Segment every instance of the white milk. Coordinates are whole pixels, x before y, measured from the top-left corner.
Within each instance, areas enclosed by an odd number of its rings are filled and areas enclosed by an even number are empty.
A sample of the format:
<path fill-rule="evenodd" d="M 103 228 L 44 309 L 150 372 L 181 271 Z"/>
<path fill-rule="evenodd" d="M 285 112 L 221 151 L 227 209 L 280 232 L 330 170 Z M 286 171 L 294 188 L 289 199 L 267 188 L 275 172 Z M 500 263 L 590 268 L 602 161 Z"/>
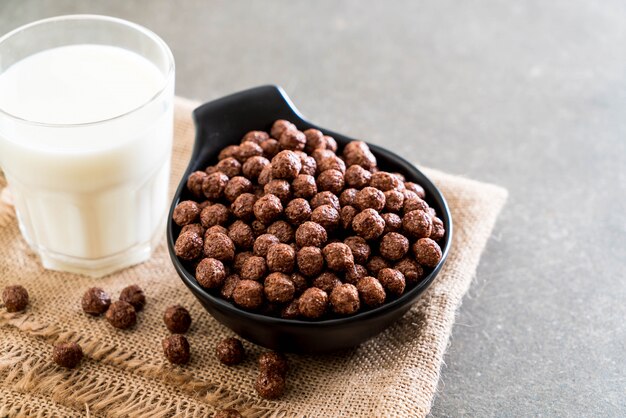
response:
<path fill-rule="evenodd" d="M 0 114 L 0 165 L 4 171 L 14 198 L 22 232 L 27 241 L 40 254 L 45 267 L 97 275 L 101 275 L 144 260 L 149 257 L 154 241 L 160 234 L 168 205 L 168 190 L 173 114 L 172 104 L 173 82 L 155 99 L 151 101 L 166 85 L 165 77 L 154 64 L 137 54 L 117 47 L 98 45 L 74 45 L 51 49 L 32 55 L 13 65 L 0 75 L 0 108 L 15 118 Z"/>

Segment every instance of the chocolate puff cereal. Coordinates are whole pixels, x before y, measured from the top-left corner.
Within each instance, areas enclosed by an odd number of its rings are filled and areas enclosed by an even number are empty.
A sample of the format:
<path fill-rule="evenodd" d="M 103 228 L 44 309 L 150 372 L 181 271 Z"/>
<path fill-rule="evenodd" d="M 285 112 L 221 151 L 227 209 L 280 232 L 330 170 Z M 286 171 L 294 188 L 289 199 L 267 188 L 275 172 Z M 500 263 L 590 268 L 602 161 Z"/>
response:
<path fill-rule="evenodd" d="M 197 233 L 192 231 L 188 231 L 180 234 L 176 240 L 174 248 L 175 255 L 184 260 L 193 260 L 197 258 L 202 254 L 204 243 L 203 238 Z"/>
<path fill-rule="evenodd" d="M 271 161 L 271 174 L 273 179 L 285 179 L 290 180 L 295 179 L 300 172 L 302 167 L 301 161 L 298 155 L 292 151 L 285 150 L 278 153 Z"/>
<path fill-rule="evenodd" d="M 189 362 L 190 358 L 190 347 L 188 341 L 183 335 L 177 334 L 172 334 L 164 339 L 162 342 L 163 351 L 166 358 L 170 363 L 178 365 L 183 365 Z"/>
<path fill-rule="evenodd" d="M 278 303 L 285 303 L 289 302 L 293 299 L 295 292 L 295 287 L 289 276 L 283 273 L 275 272 L 270 274 L 265 278 L 264 287 L 265 295 L 268 301 Z"/>
<path fill-rule="evenodd" d="M 146 303 L 146 299 L 145 294 L 141 288 L 137 285 L 131 285 L 126 287 L 121 291 L 120 295 L 119 300 L 124 301 L 130 303 L 134 307 L 136 311 L 142 310 Z"/>
<path fill-rule="evenodd" d="M 307 221 L 301 225 L 297 228 L 295 236 L 296 244 L 300 247 L 312 246 L 316 247 L 320 247 L 326 242 L 328 238 L 326 229 L 321 225 L 315 222 Z"/>
<path fill-rule="evenodd" d="M 13 285 L 5 287 L 2 293 L 2 299 L 7 312 L 13 313 L 14 312 L 19 312 L 25 310 L 29 302 L 29 295 L 27 291 L 23 286 L 19 285 Z"/>
<path fill-rule="evenodd" d="M 316 287 L 311 287 L 303 292 L 299 299 L 298 308 L 301 315 L 306 318 L 312 319 L 316 319 L 322 316 L 326 313 L 328 302 L 328 296 L 326 292 Z"/>
<path fill-rule="evenodd" d="M 179 203 L 174 209 L 172 218 L 177 225 L 184 226 L 196 222 L 199 217 L 200 211 L 198 203 L 193 201 L 187 200 Z"/>
<path fill-rule="evenodd" d="M 219 361 L 224 364 L 230 366 L 240 364 L 243 360 L 245 355 L 245 351 L 242 342 L 238 339 L 233 337 L 229 337 L 219 342 L 216 347 L 216 355 Z"/>
<path fill-rule="evenodd" d="M 348 283 L 336 285 L 329 296 L 330 304 L 334 312 L 341 315 L 350 315 L 355 313 L 359 310 L 360 304 L 358 291 L 356 286 Z"/>
<path fill-rule="evenodd" d="M 300 249 L 297 253 L 297 265 L 299 270 L 304 276 L 311 277 L 319 275 L 324 268 L 324 259 L 321 248 L 308 246 Z"/>
<path fill-rule="evenodd" d="M 309 202 L 303 198 L 296 198 L 288 203 L 285 209 L 285 216 L 288 221 L 293 225 L 299 225 L 309 220 L 312 212 Z"/>
<path fill-rule="evenodd" d="M 215 167 L 216 171 L 218 171 L 224 174 L 229 178 L 231 178 L 240 175 L 242 170 L 242 164 L 234 158 L 230 157 L 222 160 L 217 163 Z"/>
<path fill-rule="evenodd" d="M 127 329 L 135 325 L 137 319 L 135 307 L 126 301 L 119 300 L 111 304 L 106 312 L 105 316 L 110 325 L 119 329 Z"/>
<path fill-rule="evenodd" d="M 385 302 L 386 295 L 385 291 L 381 283 L 375 278 L 370 276 L 366 276 L 359 280 L 356 286 L 358 291 L 361 298 L 365 304 L 371 307 L 376 307 L 381 305 Z"/>
<path fill-rule="evenodd" d="M 429 267 L 434 268 L 438 264 L 442 257 L 442 253 L 441 249 L 437 243 L 433 240 L 429 238 L 422 238 L 413 243 L 412 249 L 415 254 L 416 261 L 420 264 Z"/>
<path fill-rule="evenodd" d="M 100 315 L 106 312 L 109 307 L 111 303 L 111 299 L 109 295 L 102 289 L 97 287 L 92 287 L 87 290 L 83 295 L 81 301 L 81 305 L 84 312 L 95 316 Z"/>
<path fill-rule="evenodd" d="M 258 309 L 262 304 L 264 299 L 263 296 L 263 286 L 258 282 L 250 280 L 240 280 L 235 287 L 232 297 L 235 303 L 241 307 L 250 310 Z"/>
<path fill-rule="evenodd" d="M 70 369 L 75 368 L 79 364 L 83 357 L 83 352 L 81 347 L 77 343 L 72 342 L 68 343 L 61 343 L 54 346 L 53 351 L 53 361 L 58 365 L 62 367 Z"/>
<path fill-rule="evenodd" d="M 269 247 L 266 258 L 268 267 L 270 272 L 292 273 L 295 263 L 295 251 L 290 245 L 279 243 L 280 244 L 275 244 Z"/>
<path fill-rule="evenodd" d="M 189 311 L 180 305 L 173 305 L 168 307 L 165 311 L 163 316 L 163 320 L 168 330 L 173 333 L 183 334 L 183 333 L 187 332 L 191 325 L 191 317 Z"/>

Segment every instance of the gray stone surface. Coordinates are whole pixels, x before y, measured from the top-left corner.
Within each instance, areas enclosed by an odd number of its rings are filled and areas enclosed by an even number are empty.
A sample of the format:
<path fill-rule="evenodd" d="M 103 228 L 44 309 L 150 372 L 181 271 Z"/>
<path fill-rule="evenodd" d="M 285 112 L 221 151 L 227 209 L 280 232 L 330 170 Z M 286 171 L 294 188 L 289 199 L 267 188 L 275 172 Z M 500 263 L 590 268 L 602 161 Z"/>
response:
<path fill-rule="evenodd" d="M 170 45 L 177 60 L 177 94 L 206 101 L 241 89 L 267 83 L 281 84 L 309 119 L 349 135 L 384 144 L 422 164 L 508 187 L 511 196 L 482 260 L 475 282 L 461 309 L 447 355 L 432 416 L 625 416 L 626 412 L 626 56 L 626 5 L 621 1 L 537 0 L 506 2 L 493 0 L 355 1 L 109 1 L 105 2 L 0 0 L 0 33 L 42 17 L 70 13 L 103 13 L 130 19 L 157 31 Z"/>

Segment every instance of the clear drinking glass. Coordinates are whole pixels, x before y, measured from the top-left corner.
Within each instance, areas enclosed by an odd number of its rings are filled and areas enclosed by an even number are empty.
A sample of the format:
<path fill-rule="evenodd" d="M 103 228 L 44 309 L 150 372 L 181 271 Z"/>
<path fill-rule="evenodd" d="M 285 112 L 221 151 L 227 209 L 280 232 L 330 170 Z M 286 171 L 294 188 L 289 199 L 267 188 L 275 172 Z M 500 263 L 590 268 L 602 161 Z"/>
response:
<path fill-rule="evenodd" d="M 174 60 L 168 46 L 154 33 L 136 24 L 115 18 L 89 15 L 73 15 L 41 20 L 17 29 L 0 38 L 0 77 L 17 77 L 18 82 L 5 83 L 4 98 L 0 97 L 0 166 L 4 172 L 14 201 L 22 235 L 47 268 L 84 274 L 97 277 L 148 259 L 163 233 L 168 205 L 168 190 L 173 124 Z M 85 73 L 81 81 L 87 88 L 83 97 L 75 92 L 59 98 L 59 106 L 39 110 L 36 117 L 23 116 L 36 107 L 19 101 L 31 86 L 28 72 L 20 73 L 20 62 L 43 52 L 58 54 L 50 65 L 35 66 L 33 71 L 45 71 L 51 83 L 57 83 L 55 70 L 69 66 L 57 48 L 81 46 L 69 55 L 78 67 L 89 64 L 90 56 L 102 60 L 101 47 L 116 47 L 104 52 L 111 53 L 112 61 Z M 105 76 L 114 70 L 130 75 L 141 84 L 151 76 L 155 83 L 141 87 L 147 96 L 129 109 L 125 94 L 117 95 L 112 102 L 94 98 L 88 92 L 100 88 L 98 74 Z M 88 104 L 81 120 L 68 122 L 60 116 L 66 98 L 68 105 Z M 91 99 L 100 100 L 94 108 L 106 110 L 107 116 L 90 118 Z M 133 56 L 132 60 L 116 55 L 121 49 Z M 142 74 L 150 63 L 156 68 L 152 74 Z M 42 85 L 41 91 L 57 88 L 58 84 Z M 127 91 L 134 91 L 135 84 L 129 82 Z M 136 56 L 143 66 L 133 65 Z M 117 109 L 113 102 L 125 104 Z M 24 113 L 14 111 L 24 106 Z"/>

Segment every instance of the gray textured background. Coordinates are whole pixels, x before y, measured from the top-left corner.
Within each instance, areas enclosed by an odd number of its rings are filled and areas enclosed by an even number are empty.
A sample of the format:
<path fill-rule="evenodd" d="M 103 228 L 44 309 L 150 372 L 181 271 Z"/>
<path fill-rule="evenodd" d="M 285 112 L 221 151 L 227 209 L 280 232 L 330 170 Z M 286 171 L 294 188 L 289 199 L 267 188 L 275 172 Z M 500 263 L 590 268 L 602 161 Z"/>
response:
<path fill-rule="evenodd" d="M 460 310 L 432 414 L 438 416 L 626 416 L 626 3 L 618 1 L 551 0 L 503 1 L 492 0 L 320 1 L 48 1 L 0 0 L 0 33 L 39 18 L 68 13 L 99 13 L 127 18 L 153 29 L 171 46 L 177 62 L 177 94 L 206 101 L 245 88 L 267 83 L 281 84 L 306 116 L 320 125 L 387 146 L 424 165 L 502 185 L 510 190 L 510 198 L 483 257 L 475 283 Z"/>

